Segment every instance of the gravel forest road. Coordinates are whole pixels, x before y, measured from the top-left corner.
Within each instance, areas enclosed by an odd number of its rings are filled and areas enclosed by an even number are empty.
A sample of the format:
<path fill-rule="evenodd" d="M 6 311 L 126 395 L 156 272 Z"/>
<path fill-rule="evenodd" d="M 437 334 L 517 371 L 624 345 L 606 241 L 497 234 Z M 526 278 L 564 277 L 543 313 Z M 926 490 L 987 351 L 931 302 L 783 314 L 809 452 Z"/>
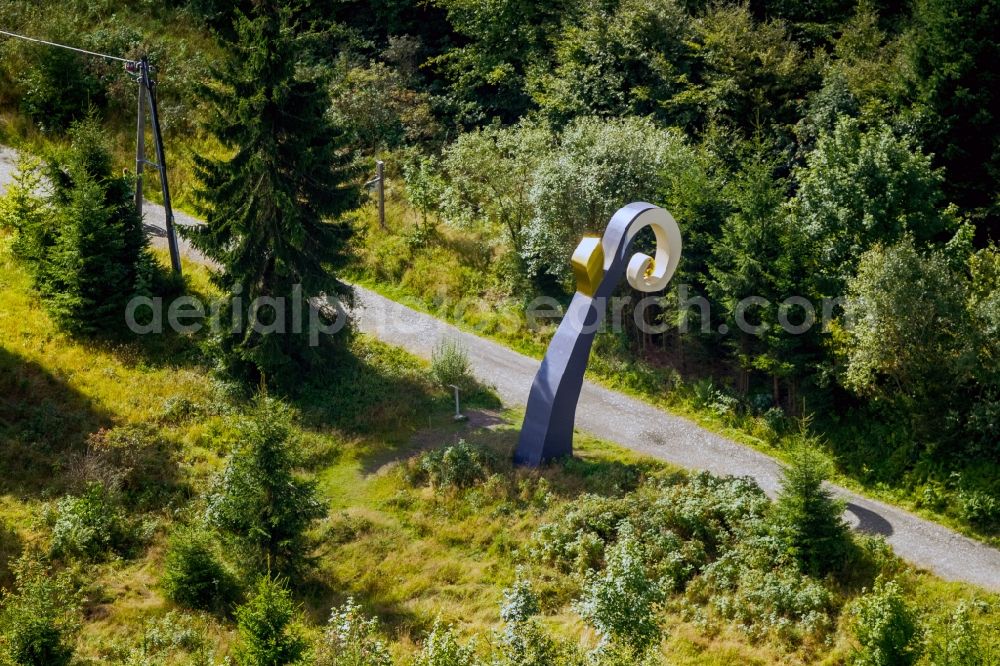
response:
<path fill-rule="evenodd" d="M 706 470 L 716 474 L 750 476 L 772 497 L 779 485 L 780 466 L 774 459 L 751 448 L 732 441 L 638 399 L 585 382 L 577 413 L 577 429 L 627 448 L 686 468 Z M 459 340 L 467 349 L 476 375 L 482 381 L 493 386 L 506 406 L 523 408 L 538 361 L 391 300 L 371 290 L 356 286 L 356 303 L 353 315 L 356 328 L 426 359 L 441 339 Z M 964 581 L 1000 592 L 1000 551 L 911 513 L 834 485 L 833 489 L 847 504 L 845 519 L 858 531 L 883 535 L 899 556 L 948 580 Z M 146 202 L 145 220 L 154 244 L 165 245 L 164 214 L 161 206 Z M 0 146 L 0 192 L 10 180 L 16 156 L 12 150 Z M 181 242 L 182 256 L 189 261 L 207 263 L 196 250 Z M 178 224 L 197 224 L 198 220 L 179 213 L 174 216 Z"/>

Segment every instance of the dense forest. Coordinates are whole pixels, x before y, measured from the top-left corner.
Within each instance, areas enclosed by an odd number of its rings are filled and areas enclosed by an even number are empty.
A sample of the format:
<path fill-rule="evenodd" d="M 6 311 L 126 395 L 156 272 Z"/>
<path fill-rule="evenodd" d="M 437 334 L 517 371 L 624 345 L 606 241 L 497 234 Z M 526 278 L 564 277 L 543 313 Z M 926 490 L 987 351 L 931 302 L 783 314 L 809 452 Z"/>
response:
<path fill-rule="evenodd" d="M 994 664 L 999 657 L 996 596 L 945 584 L 904 564 L 877 538 L 848 534 L 825 477 L 912 509 L 993 545 L 1000 543 L 1000 186 L 999 4 L 994 0 L 703 2 L 696 0 L 376 0 L 98 2 L 0 0 L 0 29 L 130 59 L 148 54 L 156 77 L 176 205 L 206 221 L 183 234 L 211 263 L 172 277 L 146 241 L 133 206 L 135 83 L 116 62 L 0 36 L 0 141 L 24 153 L 15 184 L 0 199 L 4 309 L 0 356 L 0 444 L 0 664 L 269 664 L 386 665 L 725 663 Z M 574 291 L 569 259 L 581 235 L 600 234 L 617 208 L 638 199 L 664 206 L 680 224 L 685 246 L 678 274 L 650 305 L 623 283 L 617 296 L 631 298 L 622 326 L 599 333 L 590 372 L 594 379 L 700 421 L 787 462 L 781 495 L 772 502 L 751 481 L 680 472 L 590 441 L 582 456 L 537 472 L 510 467 L 511 428 L 478 431 L 466 441 L 424 415 L 450 405 L 441 386 L 460 383 L 475 407 L 497 410 L 496 396 L 471 378 L 461 348 L 442 348 L 430 366 L 348 330 L 315 346 L 302 331 L 316 308 L 274 313 L 294 336 L 230 330 L 136 342 L 119 316 L 132 297 L 231 296 L 220 317 L 251 320 L 250 298 L 321 294 L 350 298 L 350 282 L 364 285 L 538 357 L 555 326 L 530 314 L 539 298 L 565 305 Z M 383 228 L 366 188 L 378 159 L 386 163 L 388 217 Z M 128 597 L 130 584 L 156 603 Z"/>

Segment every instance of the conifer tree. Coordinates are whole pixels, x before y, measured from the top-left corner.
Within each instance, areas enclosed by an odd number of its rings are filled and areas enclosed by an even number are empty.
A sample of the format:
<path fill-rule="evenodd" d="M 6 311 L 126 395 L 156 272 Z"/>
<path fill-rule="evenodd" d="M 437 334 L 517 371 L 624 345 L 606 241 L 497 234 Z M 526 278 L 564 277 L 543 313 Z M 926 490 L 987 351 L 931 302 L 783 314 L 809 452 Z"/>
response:
<path fill-rule="evenodd" d="M 780 492 L 774 507 L 774 523 L 776 535 L 787 551 L 799 564 L 804 573 L 820 576 L 842 569 L 847 557 L 850 540 L 847 526 L 842 519 L 844 505 L 822 484 L 831 471 L 829 461 L 808 442 L 802 442 L 791 452 L 789 465 L 784 469 Z"/>
<path fill-rule="evenodd" d="M 206 212 L 206 224 L 190 231 L 193 244 L 221 266 L 215 280 L 236 296 L 224 318 L 226 330 L 218 340 L 222 363 L 235 377 L 255 383 L 262 377 L 288 383 L 324 357 L 308 344 L 307 321 L 310 307 L 294 308 L 290 302 L 300 288 L 306 298 L 346 291 L 334 276 L 345 260 L 349 228 L 340 218 L 360 202 L 352 158 L 345 152 L 346 138 L 328 119 L 330 102 L 327 84 L 307 61 L 312 36 L 299 27 L 292 10 L 278 2 L 256 2 L 250 15 L 237 14 L 234 40 L 223 44 L 228 57 L 204 91 L 211 107 L 206 129 L 223 144 L 228 154 L 221 158 L 199 157 L 196 161 L 200 200 Z M 266 307 L 254 312 L 251 306 L 258 297 L 284 299 L 284 307 Z M 243 325 L 229 326 L 235 319 Z"/>
<path fill-rule="evenodd" d="M 722 343 L 731 348 L 742 370 L 737 388 L 742 392 L 749 391 L 751 374 L 756 371 L 771 376 L 773 402 L 776 407 L 782 403 L 781 380 L 791 378 L 790 388 L 801 371 L 809 337 L 790 333 L 781 324 L 781 303 L 800 288 L 795 277 L 800 268 L 801 239 L 797 229 L 787 221 L 782 209 L 787 183 L 775 175 L 780 169 L 762 138 L 758 137 L 750 145 L 750 154 L 723 192 L 733 208 L 713 243 L 708 291 L 722 307 L 728 332 Z M 808 320 L 808 313 L 785 308 L 785 322 L 797 324 Z"/>
<path fill-rule="evenodd" d="M 307 643 L 301 635 L 295 622 L 296 608 L 290 592 L 284 582 L 268 575 L 259 579 L 255 590 L 250 599 L 235 611 L 239 631 L 240 643 L 237 649 L 237 663 L 241 666 L 282 666 L 301 662 L 307 651 Z"/>
<path fill-rule="evenodd" d="M 135 295 L 147 292 L 153 275 L 153 266 L 140 216 L 134 206 L 133 185 L 128 177 L 113 176 L 111 156 L 97 122 L 91 119 L 75 126 L 71 132 L 72 144 L 65 158 L 50 165 L 50 179 L 53 184 L 49 220 L 43 215 L 21 228 L 22 245 L 32 249 L 24 254 L 32 265 L 37 286 L 54 318 L 67 330 L 78 333 L 95 334 L 119 330 L 123 327 L 126 303 Z"/>
<path fill-rule="evenodd" d="M 293 438 L 289 414 L 277 401 L 264 398 L 257 401 L 252 412 L 236 421 L 235 432 L 238 438 L 225 468 L 207 499 L 206 521 L 224 535 L 240 554 L 246 568 L 259 570 L 265 565 L 283 573 L 295 573 L 306 562 L 309 549 L 305 533 L 313 523 L 327 513 L 317 494 L 315 482 L 300 478 L 296 473 L 299 455 Z"/>

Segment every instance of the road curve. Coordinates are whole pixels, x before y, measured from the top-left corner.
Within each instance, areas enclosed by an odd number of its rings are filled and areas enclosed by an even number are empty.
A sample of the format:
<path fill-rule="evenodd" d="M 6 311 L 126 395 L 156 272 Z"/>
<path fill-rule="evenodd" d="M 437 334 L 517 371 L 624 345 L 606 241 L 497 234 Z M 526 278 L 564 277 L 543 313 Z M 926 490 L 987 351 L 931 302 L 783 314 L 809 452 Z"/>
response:
<path fill-rule="evenodd" d="M 638 452 L 687 468 L 706 470 L 716 474 L 750 476 L 772 497 L 779 487 L 780 466 L 774 459 L 749 447 L 741 445 L 642 401 L 588 382 L 584 384 L 577 412 L 577 429 Z M 356 287 L 355 324 L 359 330 L 426 358 L 441 339 L 459 340 L 466 348 L 477 378 L 493 386 L 506 406 L 525 406 L 531 381 L 540 362 L 462 330 L 364 288 Z M 963 536 L 947 528 L 906 511 L 833 485 L 833 491 L 847 502 L 846 520 L 861 531 L 883 535 L 899 556 L 916 565 L 930 570 L 945 579 L 963 581 L 1000 591 L 1000 551 Z"/>
<path fill-rule="evenodd" d="M 709 431 L 685 419 L 666 412 L 643 401 L 585 381 L 577 413 L 577 428 L 632 450 L 681 466 L 719 474 L 750 476 L 771 496 L 777 492 L 781 466 L 771 457 Z M 466 347 L 477 378 L 495 387 L 503 403 L 511 407 L 524 407 L 538 361 L 426 315 L 362 287 L 355 287 L 354 323 L 359 330 L 427 359 L 440 339 L 458 340 Z M 846 520 L 861 531 L 883 535 L 900 557 L 947 580 L 962 581 L 1000 592 L 1000 551 L 899 508 L 866 497 L 834 485 L 833 490 L 847 502 Z M 163 207 L 145 202 L 145 221 L 155 245 L 165 245 Z M 0 193 L 10 178 L 16 154 L 0 146 Z M 206 260 L 185 242 L 181 244 L 182 257 L 203 264 Z M 175 216 L 179 224 L 197 224 L 198 220 L 179 213 Z"/>

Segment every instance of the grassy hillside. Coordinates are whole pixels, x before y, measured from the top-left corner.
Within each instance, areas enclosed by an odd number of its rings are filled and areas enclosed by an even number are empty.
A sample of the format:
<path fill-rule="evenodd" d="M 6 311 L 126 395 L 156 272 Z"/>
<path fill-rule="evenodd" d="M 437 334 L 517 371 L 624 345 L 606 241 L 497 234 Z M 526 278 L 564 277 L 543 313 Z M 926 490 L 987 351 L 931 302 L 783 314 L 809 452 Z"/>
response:
<path fill-rule="evenodd" d="M 881 538 L 849 532 L 822 480 L 833 477 L 996 544 L 1000 527 L 1000 344 L 1000 253 L 996 241 L 995 98 L 996 0 L 974 12 L 950 0 L 922 0 L 912 5 L 690 2 L 675 0 L 525 3 L 507 0 L 236 2 L 174 0 L 164 3 L 0 0 L 0 27 L 119 56 L 149 55 L 155 67 L 175 203 L 193 209 L 198 161 L 206 226 L 197 246 L 224 267 L 224 281 L 194 267 L 182 286 L 154 268 L 132 200 L 134 82 L 116 62 L 0 37 L 0 141 L 49 157 L 49 192 L 35 202 L 33 185 L 3 202 L 0 246 L 0 666 L 219 664 L 246 666 L 651 666 L 655 664 L 1000 664 L 1000 595 L 937 579 L 898 560 Z M 575 457 L 532 470 L 510 463 L 520 417 L 466 375 L 468 422 L 455 423 L 443 364 L 463 365 L 454 348 L 430 364 L 359 334 L 315 350 L 295 328 L 303 312 L 273 313 L 292 333 L 126 334 L 120 312 L 132 295 L 267 296 L 332 293 L 346 276 L 539 357 L 555 323 L 526 328 L 526 308 L 537 295 L 564 304 L 573 290 L 566 260 L 581 235 L 599 233 L 618 206 L 638 198 L 663 204 L 684 230 L 684 258 L 673 285 L 693 288 L 711 307 L 700 332 L 680 290 L 658 295 L 644 322 L 667 324 L 658 332 L 645 331 L 626 308 L 621 329 L 597 337 L 591 375 L 786 460 L 783 492 L 772 502 L 752 480 L 682 471 L 580 435 Z M 793 293 L 818 303 L 844 296 L 829 327 L 777 326 Z M 389 229 L 380 228 L 360 191 L 378 156 L 387 163 Z M 748 331 L 742 307 L 758 295 L 749 319 L 773 325 Z M 231 313 L 261 315 L 242 297 Z"/>
<path fill-rule="evenodd" d="M 236 643 L 232 616 L 187 611 L 165 600 L 160 580 L 168 536 L 203 512 L 204 493 L 221 468 L 232 439 L 231 418 L 246 406 L 209 377 L 195 340 L 179 336 L 117 344 L 80 342 L 57 332 L 31 290 L 28 276 L 10 257 L 6 236 L 0 254 L 0 430 L 5 474 L 0 484 L 0 584 L 10 589 L 10 569 L 21 552 L 33 552 L 56 570 L 68 571 L 82 596 L 76 652 L 79 663 L 149 664 L 218 663 Z M 450 396 L 435 386 L 423 361 L 359 336 L 336 379 L 291 403 L 306 477 L 316 478 L 327 512 L 310 533 L 315 566 L 295 589 L 305 635 L 317 639 L 331 609 L 351 595 L 379 620 L 393 654 L 404 660 L 417 651 L 437 618 L 453 626 L 462 642 L 474 640 L 483 654 L 499 639 L 501 594 L 520 576 L 531 581 L 541 600 L 543 626 L 553 635 L 587 649 L 596 646 L 596 636 L 574 609 L 585 580 L 572 569 L 532 554 L 541 524 L 559 525 L 566 516 L 591 504 L 686 482 L 681 472 L 581 436 L 577 462 L 538 471 L 512 470 L 507 463 L 465 489 L 429 485 L 421 473 L 421 453 L 459 440 L 504 453 L 514 444 L 517 416 L 495 411 L 496 401 L 485 391 L 472 400 L 469 424 L 452 424 Z M 670 597 L 657 614 L 666 631 L 661 647 L 666 664 L 774 663 L 845 663 L 854 641 L 845 609 L 879 573 L 893 575 L 929 630 L 929 641 L 942 641 L 939 625 L 963 602 L 982 641 L 992 640 L 986 629 L 1000 623 L 1000 597 L 957 584 L 946 584 L 881 554 L 849 583 L 828 583 L 830 624 L 818 631 L 802 629 L 798 619 L 785 631 L 750 618 L 738 623 L 698 595 L 696 583 Z M 118 479 L 136 535 L 133 550 L 95 563 L 50 553 L 62 495 L 79 495 L 90 481 Z M 131 442 L 136 455 L 115 469 L 101 442 Z M 207 290 L 202 270 L 189 276 L 193 288 Z"/>
<path fill-rule="evenodd" d="M 989 243 L 991 213 L 966 192 L 991 191 L 986 172 L 940 171 L 941 163 L 980 146 L 977 114 L 951 116 L 947 80 L 958 75 L 967 89 L 992 100 L 986 73 L 966 70 L 993 41 L 981 31 L 991 14 L 968 18 L 969 43 L 920 57 L 939 31 L 955 30 L 936 0 L 910 8 L 837 5 L 809 11 L 790 5 L 740 7 L 616 2 L 604 12 L 588 6 L 477 23 L 471 6 L 445 1 L 372 8 L 359 2 L 329 8 L 336 35 L 317 57 L 330 81 L 330 110 L 367 178 L 377 155 L 388 162 L 390 234 L 375 227 L 371 201 L 356 215 L 353 278 L 538 357 L 555 327 L 523 328 L 525 303 L 538 294 L 566 302 L 569 243 L 555 255 L 519 245 L 502 224 L 509 209 L 525 229 L 534 225 L 542 249 L 601 229 L 612 209 L 642 197 L 669 206 L 685 231 L 685 256 L 678 279 L 713 301 L 710 333 L 639 334 L 629 323 L 620 333 L 599 336 L 591 364 L 591 375 L 614 387 L 635 393 L 778 457 L 805 422 L 833 459 L 840 482 L 996 545 L 1000 542 L 1000 469 L 992 431 L 996 429 L 995 281 L 988 266 L 1000 265 Z M 223 7 L 212 2 L 163 3 L 128 13 L 112 2 L 56 4 L 7 0 L 0 5 L 7 28 L 129 57 L 149 52 L 157 69 L 175 206 L 195 207 L 193 159 L 223 154 L 204 126 L 206 103 L 201 86 L 227 54 L 212 30 L 226 30 Z M 766 339 L 715 335 L 721 324 L 734 331 L 731 305 L 754 290 L 772 299 L 844 295 L 864 251 L 899 241 L 898 221 L 912 219 L 920 250 L 953 267 L 954 302 L 939 304 L 945 324 L 954 316 L 954 331 L 938 338 L 896 343 L 876 330 L 865 340 L 890 342 L 867 351 L 838 324 L 832 333 Z M 93 111 L 112 135 L 116 169 L 132 168 L 134 86 L 118 64 L 60 55 L 34 44 L 0 41 L 0 140 L 39 153 L 64 143 L 67 122 Z M 884 218 L 852 243 L 836 288 L 812 283 L 824 266 L 799 264 L 839 245 L 840 221 Z M 739 219 L 776 225 L 761 238 L 783 238 L 792 230 L 830 223 L 827 232 L 777 248 L 761 245 Z M 866 358 L 877 360 L 864 387 L 848 386 L 849 366 Z M 504 155 L 481 130 L 494 122 L 520 150 Z M 672 292 L 649 312 L 671 325 L 680 315 Z M 853 145 L 891 145 L 895 155 L 849 154 Z M 759 275 L 756 264 L 795 267 L 785 276 Z M 937 133 L 930 107 L 959 124 Z M 621 175 L 632 160 L 614 162 L 633 149 L 641 177 Z M 894 372 L 920 378 L 901 392 L 889 378 Z M 533 153 L 527 136 L 542 127 L 547 144 Z M 576 192 L 553 210 L 539 204 L 560 192 Z M 493 170 L 518 174 L 511 182 L 481 180 Z M 775 209 L 743 211 L 757 193 Z M 915 327 L 885 311 L 882 326 Z M 636 38 L 626 49 L 615 45 L 619 29 Z M 907 187 L 919 188 L 895 201 L 882 197 Z M 576 143 L 561 133 L 580 120 Z M 805 209 L 827 211 L 817 219 L 795 216 Z M 842 190 L 826 192 L 824 182 L 847 183 Z M 155 200 L 160 194 L 149 178 L 145 193 Z M 886 276 L 900 290 L 914 281 Z M 869 173 L 865 160 L 884 165 Z"/>
<path fill-rule="evenodd" d="M 755 408 L 731 390 L 729 370 L 712 354 L 696 348 L 689 349 L 687 358 L 668 333 L 659 342 L 644 339 L 639 350 L 631 349 L 629 325 L 621 332 L 599 333 L 588 367 L 588 377 L 610 388 L 632 394 L 779 459 L 786 459 L 788 451 L 804 434 L 828 454 L 835 465 L 837 482 L 851 489 L 897 505 L 994 546 L 1000 546 L 1000 539 L 992 525 L 972 520 L 965 504 L 973 498 L 955 485 L 958 478 L 989 488 L 998 481 L 993 460 L 981 460 L 942 481 L 944 465 L 928 462 L 904 473 L 905 461 L 883 458 L 885 447 L 911 441 L 890 424 L 874 420 L 854 420 L 811 410 L 808 403 L 801 417 Z M 388 213 L 389 230 L 379 229 L 374 206 L 366 206 L 356 215 L 355 260 L 350 273 L 355 281 L 388 296 L 540 360 L 559 320 L 540 319 L 532 323 L 526 314 L 526 298 L 498 293 L 493 272 L 499 258 L 481 250 L 487 240 L 474 233 L 424 219 L 405 202 L 405 184 L 390 181 Z"/>

